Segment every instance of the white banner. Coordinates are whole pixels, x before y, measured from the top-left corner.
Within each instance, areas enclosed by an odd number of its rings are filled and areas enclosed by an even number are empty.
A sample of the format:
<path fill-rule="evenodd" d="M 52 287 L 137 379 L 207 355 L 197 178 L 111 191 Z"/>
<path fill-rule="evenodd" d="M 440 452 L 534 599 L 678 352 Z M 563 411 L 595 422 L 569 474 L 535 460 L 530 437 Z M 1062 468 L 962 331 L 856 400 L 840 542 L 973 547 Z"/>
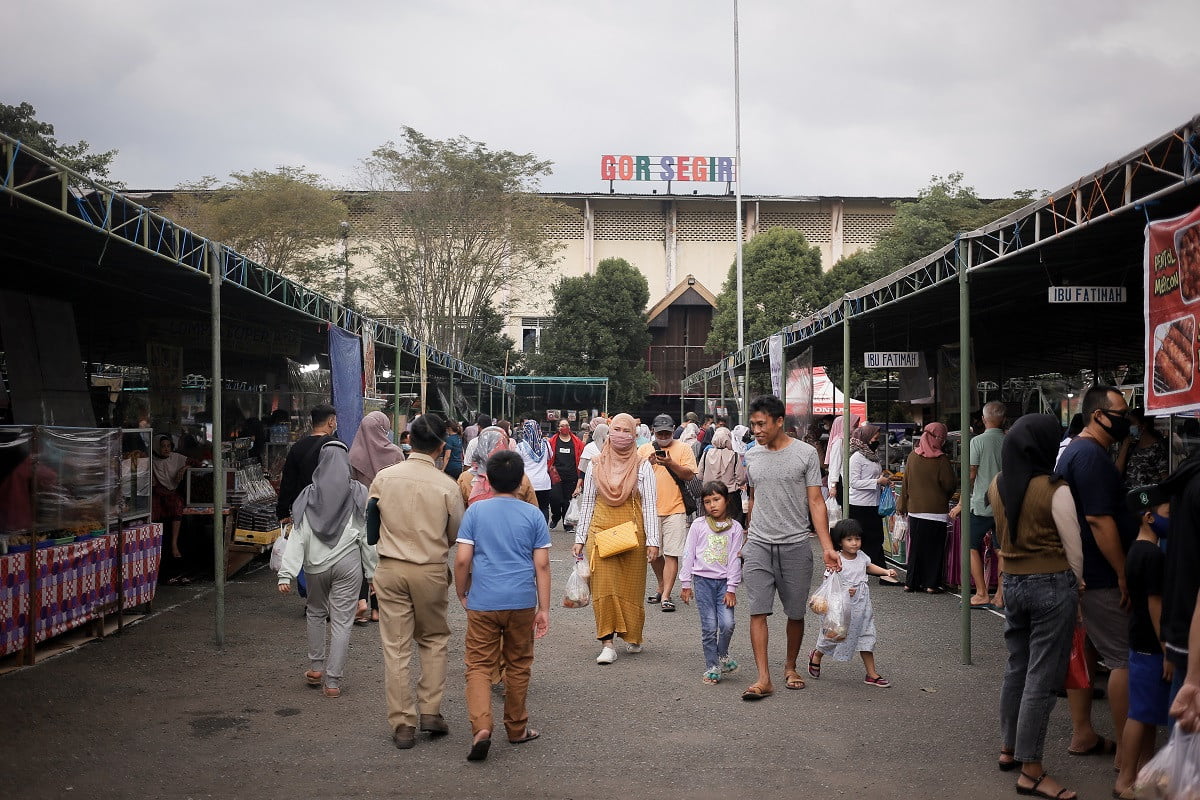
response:
<path fill-rule="evenodd" d="M 782 396 L 784 356 L 783 349 L 783 337 L 780 333 L 769 337 L 768 347 L 772 392 L 777 398 Z"/>

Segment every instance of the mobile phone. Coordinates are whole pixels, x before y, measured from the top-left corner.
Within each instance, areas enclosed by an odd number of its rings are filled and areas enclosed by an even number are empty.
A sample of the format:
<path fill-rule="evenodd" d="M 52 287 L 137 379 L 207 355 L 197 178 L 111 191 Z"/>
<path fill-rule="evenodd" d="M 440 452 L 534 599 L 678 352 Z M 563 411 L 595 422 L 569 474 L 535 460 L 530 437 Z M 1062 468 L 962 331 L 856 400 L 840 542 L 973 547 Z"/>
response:
<path fill-rule="evenodd" d="M 660 458 L 664 456 L 664 450 L 656 444 L 654 446 L 654 455 Z"/>

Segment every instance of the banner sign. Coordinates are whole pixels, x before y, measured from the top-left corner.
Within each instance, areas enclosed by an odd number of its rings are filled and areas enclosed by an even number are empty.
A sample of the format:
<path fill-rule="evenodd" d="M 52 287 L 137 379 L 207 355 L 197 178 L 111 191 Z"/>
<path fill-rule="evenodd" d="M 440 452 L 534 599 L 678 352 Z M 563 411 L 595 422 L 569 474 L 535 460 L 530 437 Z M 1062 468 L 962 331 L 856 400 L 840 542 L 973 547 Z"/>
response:
<path fill-rule="evenodd" d="M 337 414 L 336 437 L 348 446 L 352 445 L 363 416 L 363 396 L 362 347 L 358 336 L 334 325 L 329 325 L 328 340 L 333 405 Z"/>
<path fill-rule="evenodd" d="M 814 390 L 812 359 L 812 348 L 808 347 L 799 356 L 786 363 L 787 376 L 785 402 L 786 417 L 785 424 L 788 432 L 802 439 L 813 420 Z"/>
<path fill-rule="evenodd" d="M 768 347 L 772 389 L 772 393 L 777 397 L 782 397 L 784 359 L 783 336 L 779 334 L 773 334 L 768 341 Z"/>
<path fill-rule="evenodd" d="M 1146 322 L 1145 375 L 1146 411 L 1158 414 L 1182 413 L 1200 408 L 1200 386 L 1197 381 L 1197 303 L 1200 299 L 1200 207 L 1189 214 L 1149 224 L 1145 228 L 1144 295 L 1144 313 Z"/>
<path fill-rule="evenodd" d="M 920 366 L 920 352 L 864 352 L 864 367 L 868 369 L 898 369 L 915 368 Z"/>
<path fill-rule="evenodd" d="M 1126 289 L 1122 286 L 1050 286 L 1048 290 L 1048 302 L 1053 303 L 1126 303 Z"/>
<path fill-rule="evenodd" d="M 601 160 L 601 176 L 602 180 L 648 181 L 732 182 L 734 178 L 734 159 L 729 157 L 669 155 L 664 156 L 628 155 L 602 155 Z"/>

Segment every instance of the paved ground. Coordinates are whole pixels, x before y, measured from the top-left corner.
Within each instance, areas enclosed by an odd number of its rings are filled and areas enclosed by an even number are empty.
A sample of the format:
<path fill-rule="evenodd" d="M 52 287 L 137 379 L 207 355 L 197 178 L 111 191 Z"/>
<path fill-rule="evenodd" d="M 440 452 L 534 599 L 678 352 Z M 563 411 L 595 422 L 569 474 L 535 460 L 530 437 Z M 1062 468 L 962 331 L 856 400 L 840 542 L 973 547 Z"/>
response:
<path fill-rule="evenodd" d="M 462 635 L 465 613 L 452 602 L 452 642 L 446 706 L 451 735 L 404 752 L 394 750 L 386 724 L 381 657 L 376 626 L 355 627 L 344 697 L 330 701 L 303 685 L 305 643 L 300 600 L 275 593 L 273 573 L 255 564 L 227 586 L 227 645 L 214 648 L 212 585 L 161 588 L 155 616 L 117 636 L 0 679 L 0 773 L 8 796 L 34 798 L 87 797 L 553 797 L 557 798 L 702 797 L 992 798 L 1014 796 L 1012 774 L 996 771 L 996 709 L 1002 666 L 1001 618 L 979 611 L 975 616 L 975 666 L 959 665 L 958 600 L 873 588 L 880 637 L 879 668 L 895 685 L 886 691 L 863 685 L 861 664 L 825 661 L 825 675 L 801 691 L 784 691 L 782 681 L 783 617 L 771 618 L 777 695 L 755 704 L 740 702 L 739 693 L 752 679 L 751 666 L 715 687 L 703 685 L 697 612 L 682 605 L 675 615 L 648 610 L 646 652 L 598 667 L 591 610 L 554 607 L 550 635 L 539 642 L 529 705 L 543 739 L 516 747 L 497 735 L 488 761 L 478 765 L 464 761 L 471 738 L 463 701 Z M 1109 797 L 1112 774 L 1104 759 L 1066 757 L 1069 723 L 1063 701 L 1053 716 L 1046 761 L 1051 771 L 1084 798 Z M 744 664 L 750 661 L 747 615 L 739 610 L 733 653 Z M 567 560 L 554 560 L 555 603 L 569 570 Z M 555 558 L 568 558 L 569 537 L 555 531 Z M 1106 706 L 1100 703 L 1096 715 L 1111 736 Z M 811 620 L 804 652 L 814 643 Z"/>

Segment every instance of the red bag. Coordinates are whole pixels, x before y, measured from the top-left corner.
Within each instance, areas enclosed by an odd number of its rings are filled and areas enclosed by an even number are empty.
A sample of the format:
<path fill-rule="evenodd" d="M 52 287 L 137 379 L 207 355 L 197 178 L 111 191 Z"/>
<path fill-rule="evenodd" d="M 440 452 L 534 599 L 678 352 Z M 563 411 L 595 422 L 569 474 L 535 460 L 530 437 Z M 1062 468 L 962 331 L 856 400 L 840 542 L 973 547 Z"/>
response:
<path fill-rule="evenodd" d="M 1065 681 L 1064 689 L 1091 689 L 1091 680 L 1088 669 L 1085 643 L 1086 635 L 1085 627 L 1080 624 L 1075 627 L 1069 665 Z"/>

